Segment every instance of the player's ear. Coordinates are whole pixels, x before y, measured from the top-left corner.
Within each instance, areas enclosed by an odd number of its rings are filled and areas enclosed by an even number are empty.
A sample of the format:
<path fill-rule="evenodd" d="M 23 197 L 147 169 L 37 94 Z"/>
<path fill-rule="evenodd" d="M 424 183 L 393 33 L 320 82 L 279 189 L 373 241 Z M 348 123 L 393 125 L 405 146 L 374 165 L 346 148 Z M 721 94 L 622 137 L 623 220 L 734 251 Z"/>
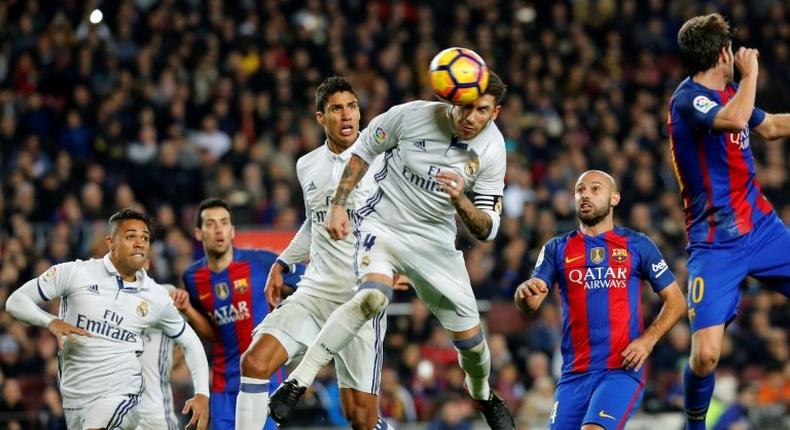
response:
<path fill-rule="evenodd" d="M 491 121 L 495 121 L 501 111 L 501 105 L 499 105 L 497 104 L 494 109 L 493 111 L 493 115 L 492 116 Z"/>
<path fill-rule="evenodd" d="M 230 230 L 231 241 L 235 239 L 235 226 L 233 225 L 231 225 L 231 232 Z"/>
<path fill-rule="evenodd" d="M 611 196 L 611 206 L 614 207 L 618 206 L 621 199 L 621 196 L 619 192 L 618 191 L 614 191 Z"/>
<path fill-rule="evenodd" d="M 732 50 L 731 49 L 731 45 L 729 45 L 722 48 L 721 48 L 719 61 L 724 64 L 728 64 L 731 63 L 734 59 L 734 55 Z"/>
<path fill-rule="evenodd" d="M 108 235 L 105 237 L 105 241 L 107 245 L 110 252 L 113 252 L 114 250 L 113 241 L 112 236 Z"/>
<path fill-rule="evenodd" d="M 315 116 L 316 116 L 316 120 L 319 125 L 324 126 L 324 116 L 322 112 L 320 111 L 316 111 Z"/>
<path fill-rule="evenodd" d="M 193 235 L 194 233 L 194 237 L 197 241 L 202 242 L 201 228 L 195 227 L 194 230 Z"/>

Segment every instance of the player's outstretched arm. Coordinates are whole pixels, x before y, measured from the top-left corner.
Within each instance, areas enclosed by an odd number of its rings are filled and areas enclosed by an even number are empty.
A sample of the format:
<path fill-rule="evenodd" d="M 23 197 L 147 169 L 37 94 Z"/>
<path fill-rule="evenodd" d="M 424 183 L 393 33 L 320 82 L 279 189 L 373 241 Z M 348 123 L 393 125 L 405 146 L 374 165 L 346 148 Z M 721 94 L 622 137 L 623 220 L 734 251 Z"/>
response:
<path fill-rule="evenodd" d="M 725 131 L 734 132 L 743 130 L 747 127 L 753 111 L 756 95 L 756 90 L 758 71 L 758 59 L 759 52 L 755 49 L 740 47 L 734 56 L 735 64 L 741 74 L 741 78 L 736 95 L 716 113 L 713 123 L 713 129 L 717 131 Z"/>
<path fill-rule="evenodd" d="M 790 137 L 790 114 L 766 114 L 765 118 L 753 131 L 761 138 L 765 140 L 773 140 L 783 138 Z"/>
<path fill-rule="evenodd" d="M 10 295 L 6 302 L 6 311 L 10 313 L 14 318 L 32 325 L 48 328 L 56 338 L 61 349 L 63 348 L 64 337 L 68 337 L 70 341 L 75 342 L 75 335 L 84 336 L 92 336 L 89 332 L 58 319 L 57 317 L 41 309 L 37 304 L 45 301 L 39 289 L 38 279 L 34 279 L 29 281 Z"/>
<path fill-rule="evenodd" d="M 183 314 L 186 319 L 200 337 L 210 342 L 214 341 L 215 336 L 212 325 L 208 318 L 192 306 L 188 292 L 182 289 L 177 289 L 169 293 L 177 310 Z"/>
<path fill-rule="evenodd" d="M 549 290 L 548 286 L 542 279 L 534 277 L 526 281 L 525 281 L 518 286 L 514 295 L 514 301 L 517 308 L 524 313 L 531 313 L 537 311 L 537 310 L 548 295 Z"/>
<path fill-rule="evenodd" d="M 655 345 L 677 322 L 684 314 L 686 310 L 686 306 L 685 299 L 676 281 L 674 281 L 658 293 L 664 303 L 655 321 L 647 328 L 643 334 L 628 345 L 622 353 L 623 359 L 622 366 L 627 369 L 639 370 L 645 362 Z"/>
<path fill-rule="evenodd" d="M 338 240 L 345 238 L 349 231 L 349 221 L 346 206 L 351 193 L 367 171 L 369 166 L 365 160 L 353 153 L 346 165 L 337 187 L 333 195 L 330 200 L 331 205 L 328 212 L 325 227 L 333 239 Z"/>

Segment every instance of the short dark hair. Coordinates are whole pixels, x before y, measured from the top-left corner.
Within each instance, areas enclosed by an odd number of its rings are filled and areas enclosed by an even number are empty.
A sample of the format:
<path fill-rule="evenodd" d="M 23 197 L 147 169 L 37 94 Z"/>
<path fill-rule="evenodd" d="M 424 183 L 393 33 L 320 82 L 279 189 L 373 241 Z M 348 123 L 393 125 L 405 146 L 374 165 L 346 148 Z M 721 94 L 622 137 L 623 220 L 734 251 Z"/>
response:
<path fill-rule="evenodd" d="M 323 81 L 316 90 L 315 100 L 317 112 L 324 112 L 329 97 L 338 92 L 348 92 L 352 94 L 356 97 L 357 95 L 352 85 L 346 78 L 338 76 L 332 76 Z"/>
<path fill-rule="evenodd" d="M 202 212 L 207 209 L 213 208 L 217 208 L 217 207 L 226 209 L 230 217 L 231 223 L 233 223 L 233 217 L 232 212 L 228 203 L 224 199 L 218 198 L 209 198 L 202 201 L 199 205 L 195 215 L 195 223 L 198 229 L 202 227 Z"/>
<path fill-rule="evenodd" d="M 498 106 L 501 102 L 504 98 L 508 89 L 500 77 L 494 72 L 489 70 L 489 79 L 487 87 L 483 94 L 487 94 L 492 95 L 495 99 Z"/>
<path fill-rule="evenodd" d="M 110 236 L 114 236 L 121 222 L 128 220 L 138 220 L 144 222 L 150 234 L 152 232 L 153 224 L 153 220 L 149 215 L 131 208 L 125 208 L 113 214 L 109 219 L 109 226 Z"/>
<path fill-rule="evenodd" d="M 691 76 L 709 69 L 717 64 L 721 50 L 728 47 L 731 42 L 732 31 L 730 25 L 721 14 L 713 13 L 708 15 L 696 16 L 686 21 L 679 31 L 677 37 L 681 60 L 687 74 Z"/>

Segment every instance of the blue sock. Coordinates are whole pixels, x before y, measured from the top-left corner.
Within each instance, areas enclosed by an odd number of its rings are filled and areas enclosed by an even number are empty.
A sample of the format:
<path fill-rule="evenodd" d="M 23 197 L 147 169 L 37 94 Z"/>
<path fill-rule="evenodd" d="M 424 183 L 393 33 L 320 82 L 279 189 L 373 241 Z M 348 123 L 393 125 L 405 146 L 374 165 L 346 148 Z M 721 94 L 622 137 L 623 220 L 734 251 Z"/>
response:
<path fill-rule="evenodd" d="M 383 417 L 379 416 L 376 424 L 374 428 L 374 430 L 395 430 Z"/>
<path fill-rule="evenodd" d="M 701 377 L 693 373 L 689 365 L 690 364 L 686 364 L 684 374 L 684 394 L 685 398 L 686 430 L 705 430 L 705 419 L 711 400 L 714 388 L 715 381 L 715 377 L 714 373 Z"/>

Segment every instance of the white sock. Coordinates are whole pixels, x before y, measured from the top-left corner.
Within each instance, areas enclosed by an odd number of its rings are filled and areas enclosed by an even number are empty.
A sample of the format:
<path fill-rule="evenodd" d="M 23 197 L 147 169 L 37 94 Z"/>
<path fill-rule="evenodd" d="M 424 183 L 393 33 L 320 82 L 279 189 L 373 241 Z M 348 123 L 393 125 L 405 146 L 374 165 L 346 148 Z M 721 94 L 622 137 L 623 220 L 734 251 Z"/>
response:
<path fill-rule="evenodd" d="M 297 381 L 299 386 L 306 387 L 311 386 L 319 370 L 331 361 L 336 353 L 341 350 L 349 343 L 364 324 L 386 308 L 389 300 L 385 293 L 373 288 L 358 290 L 356 295 L 350 300 L 336 309 L 327 320 L 313 344 L 309 347 L 297 368 L 293 370 L 288 379 Z"/>
<path fill-rule="evenodd" d="M 235 419 L 237 429 L 263 429 L 268 416 L 269 380 L 266 380 L 242 376 L 240 380 L 240 389 L 237 397 Z"/>
<path fill-rule="evenodd" d="M 459 353 L 459 363 L 461 367 L 466 373 L 465 383 L 472 397 L 479 400 L 489 400 L 491 392 L 489 382 L 491 363 L 491 357 L 487 342 L 485 340 L 470 348 L 460 348 L 456 347 Z"/>

